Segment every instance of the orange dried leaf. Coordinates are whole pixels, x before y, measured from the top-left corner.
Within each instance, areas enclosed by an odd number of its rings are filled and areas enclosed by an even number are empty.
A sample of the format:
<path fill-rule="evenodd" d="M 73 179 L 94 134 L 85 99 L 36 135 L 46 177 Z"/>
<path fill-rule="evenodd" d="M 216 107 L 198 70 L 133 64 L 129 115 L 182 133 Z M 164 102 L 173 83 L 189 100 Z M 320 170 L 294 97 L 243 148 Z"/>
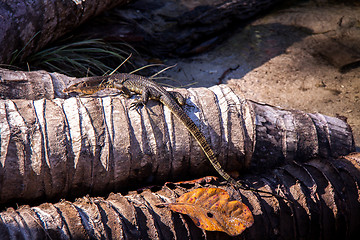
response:
<path fill-rule="evenodd" d="M 207 177 L 203 177 L 198 179 L 193 180 L 185 181 L 176 182 L 175 184 L 191 184 L 200 183 L 198 184 L 204 183 L 208 183 L 212 181 L 216 181 L 218 178 L 219 177 L 211 176 L 205 176 Z"/>
<path fill-rule="evenodd" d="M 254 221 L 253 216 L 249 208 L 244 204 L 238 201 L 229 201 L 229 195 L 225 190 L 217 188 L 200 188 L 184 194 L 177 199 L 175 203 L 168 204 L 171 210 L 190 216 L 196 225 L 201 228 L 208 231 L 222 231 L 231 236 L 235 236 L 241 234 L 244 230 L 252 225 Z"/>

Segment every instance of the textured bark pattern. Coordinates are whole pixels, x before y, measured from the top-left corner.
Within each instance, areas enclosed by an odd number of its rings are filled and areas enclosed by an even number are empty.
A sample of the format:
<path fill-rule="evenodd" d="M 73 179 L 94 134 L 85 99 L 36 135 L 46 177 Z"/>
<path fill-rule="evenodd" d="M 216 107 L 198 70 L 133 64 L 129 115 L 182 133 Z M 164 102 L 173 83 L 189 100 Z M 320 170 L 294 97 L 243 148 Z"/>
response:
<path fill-rule="evenodd" d="M 52 99 L 57 97 L 62 98 L 67 97 L 62 91 L 65 87 L 76 79 L 65 75 L 57 73 L 51 73 L 44 71 L 14 71 L 6 69 L 0 68 L 0 99 L 26 99 L 35 100 L 43 98 Z"/>
<path fill-rule="evenodd" d="M 315 157 L 320 157 L 327 158 L 332 156 L 336 157 L 347 154 L 351 151 L 355 151 L 355 144 L 350 126 L 344 121 L 340 119 L 316 113 L 306 113 L 296 110 L 286 110 L 277 108 L 264 104 L 252 102 L 252 106 L 256 115 L 256 144 L 252 164 L 254 168 L 258 169 L 262 168 L 264 169 L 282 164 L 285 161 L 295 159 L 311 159 Z M 266 160 L 271 158 L 271 161 Z"/>
<path fill-rule="evenodd" d="M 1 202 L 16 198 L 31 199 L 44 197 L 57 198 L 71 194 L 78 196 L 84 194 L 105 192 L 141 183 L 161 181 L 187 175 L 205 175 L 212 169 L 198 144 L 179 120 L 172 115 L 169 109 L 151 100 L 144 109 L 137 111 L 128 109 L 133 100 L 118 96 L 98 98 L 77 98 L 46 100 L 0 100 L 1 154 Z M 255 133 L 253 116 L 247 101 L 239 99 L 227 86 L 218 86 L 212 91 L 208 89 L 181 90 L 188 100 L 188 113 L 199 126 L 217 153 L 220 161 L 226 167 L 232 169 L 243 169 L 250 161 L 253 149 Z M 211 108 L 203 108 L 209 104 Z"/>
<path fill-rule="evenodd" d="M 13 57 L 12 54 L 17 51 L 22 51 L 20 55 L 22 58 L 37 51 L 49 43 L 78 26 L 86 20 L 118 4 L 130 2 L 127 0 L 104 0 L 100 1 L 96 0 L 61 0 L 63 1 L 50 0 L 46 1 L 42 0 L 29 1 L 19 0 L 14 0 L 10 1 L 0 1 L 0 45 L 4 47 L 0 47 L 0 63 L 9 63 Z"/>
<path fill-rule="evenodd" d="M 122 189 L 130 186 L 175 179 L 186 176 L 203 176 L 215 172 L 201 150 L 198 144 L 179 120 L 172 115 L 169 109 L 151 100 L 146 106 L 138 111 L 128 109 L 133 100 L 117 96 L 89 97 L 82 98 L 26 100 L 0 100 L 0 134 L 1 138 L 0 173 L 0 204 L 11 200 L 58 199 L 65 196 L 81 196 L 88 193 L 97 194 Z M 277 108 L 250 102 L 239 97 L 226 84 L 210 88 L 186 89 L 178 89 L 188 101 L 185 110 L 202 131 L 225 169 L 240 170 L 250 166 L 258 170 L 263 165 L 271 167 L 295 158 L 302 160 L 328 153 L 336 156 L 353 150 L 352 133 L 347 124 L 342 120 L 317 114 L 313 115 L 300 112 L 282 110 Z M 54 86 L 64 86 L 64 83 L 53 83 L 64 78 L 51 78 Z M 330 144 L 330 140 L 334 140 L 341 139 L 342 144 Z M 316 119 L 322 119 L 321 125 Z M 252 159 L 253 154 L 258 157 Z"/>
<path fill-rule="evenodd" d="M 261 176 L 244 176 L 243 180 L 248 178 L 255 188 L 279 193 L 291 201 L 262 196 L 252 192 L 240 190 L 238 193 L 233 187 L 211 183 L 200 183 L 208 187 L 221 187 L 227 190 L 235 200 L 240 200 L 249 206 L 254 216 L 255 221 L 253 226 L 246 230 L 238 239 L 360 239 L 360 222 L 357 218 L 360 214 L 360 153 L 355 153 L 344 158 L 335 160 L 313 160 L 306 163 L 298 163 L 294 162 Z M 205 238 L 204 234 L 193 223 L 188 217 L 172 212 L 166 208 L 158 208 L 158 204 L 174 202 L 176 197 L 195 188 L 202 187 L 198 183 L 192 184 L 175 184 L 169 183 L 162 187 L 154 187 L 136 192 L 130 193 L 125 196 L 118 194 L 111 194 L 107 199 L 85 197 L 74 202 L 64 201 L 54 204 L 46 203 L 36 207 L 23 206 L 16 210 L 10 208 L 0 214 L 0 239 L 154 239 L 201 239 Z M 224 233 L 212 232 L 206 232 L 207 239 L 232 239 Z"/>

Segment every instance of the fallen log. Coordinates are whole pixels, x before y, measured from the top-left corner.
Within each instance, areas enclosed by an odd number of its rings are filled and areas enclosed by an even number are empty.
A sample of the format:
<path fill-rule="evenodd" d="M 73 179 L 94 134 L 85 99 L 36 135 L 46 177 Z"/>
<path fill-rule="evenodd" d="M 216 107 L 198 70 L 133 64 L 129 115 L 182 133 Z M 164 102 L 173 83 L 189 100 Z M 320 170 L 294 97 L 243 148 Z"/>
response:
<path fill-rule="evenodd" d="M 21 99 L 0 100 L 0 127 L 1 145 L 0 162 L 2 166 L 0 170 L 0 203 L 11 201 L 30 201 L 42 199 L 54 200 L 67 196 L 75 197 L 87 194 L 100 194 L 136 186 L 193 176 L 200 176 L 215 173 L 198 144 L 179 120 L 172 115 L 169 109 L 154 101 L 150 101 L 146 106 L 138 111 L 128 109 L 134 99 L 126 99 L 120 96 L 97 97 L 82 98 L 25 100 Z M 187 98 L 186 111 L 204 134 L 224 168 L 239 171 L 249 168 L 259 171 L 286 163 L 287 161 L 344 155 L 354 150 L 354 143 L 350 127 L 346 122 L 340 119 L 319 114 L 309 114 L 299 111 L 290 111 L 249 101 L 238 96 L 226 84 L 210 88 L 174 89 Z M 70 80 L 61 74 L 62 78 L 52 78 L 48 89 L 59 92 L 64 83 L 55 83 L 55 79 Z M 34 86 L 45 86 L 40 80 L 24 84 L 30 88 Z M 21 89 L 16 96 L 25 96 Z M 30 77 L 32 73 L 22 73 Z M 49 92 L 52 98 L 51 91 L 41 91 L 36 92 Z"/>
<path fill-rule="evenodd" d="M 130 0 L 103 1 L 91 0 L 73 1 L 69 0 L 59 1 L 42 1 L 38 0 L 34 1 L 25 1 L 20 0 L 16 1 L 0 1 L 0 46 L 0 63 L 5 64 L 14 63 L 15 60 L 22 61 L 26 56 L 39 50 L 47 44 L 53 41 L 83 23 L 91 17 L 98 15 L 105 10 L 120 4 L 128 3 Z"/>
<path fill-rule="evenodd" d="M 254 188 L 275 192 L 291 201 L 262 195 L 250 191 L 238 190 L 231 186 L 213 182 L 173 183 L 168 183 L 161 187 L 155 187 L 131 192 L 127 195 L 111 194 L 106 199 L 98 197 L 84 197 L 73 202 L 63 201 L 55 204 L 45 203 L 37 207 L 22 206 L 17 209 L 10 208 L 0 214 L 0 235 L 2 239 L 152 239 L 233 239 L 224 233 L 216 232 L 208 232 L 204 233 L 186 216 L 171 211 L 167 208 L 159 208 L 159 205 L 174 202 L 176 197 L 199 187 L 218 187 L 222 188 L 231 194 L 233 199 L 241 201 L 251 208 L 254 218 L 254 224 L 240 235 L 240 239 L 358 239 L 360 235 L 360 223 L 358 219 L 360 212 L 360 193 L 359 189 L 360 179 L 360 153 L 355 153 L 335 160 L 329 159 L 323 160 L 315 159 L 305 163 L 293 162 L 262 175 L 246 175 L 241 179 L 250 179 L 251 184 Z"/>

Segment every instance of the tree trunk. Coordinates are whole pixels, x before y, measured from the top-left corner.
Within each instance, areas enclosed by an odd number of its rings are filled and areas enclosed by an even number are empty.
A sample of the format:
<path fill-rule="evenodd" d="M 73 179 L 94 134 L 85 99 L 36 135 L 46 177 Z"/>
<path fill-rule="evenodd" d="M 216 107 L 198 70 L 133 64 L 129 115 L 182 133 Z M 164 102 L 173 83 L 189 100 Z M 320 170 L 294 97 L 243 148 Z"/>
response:
<path fill-rule="evenodd" d="M 1 204 L 11 200 L 30 201 L 37 199 L 57 199 L 67 196 L 81 196 L 89 193 L 98 194 L 117 190 L 136 185 L 143 185 L 188 176 L 202 176 L 210 173 L 216 174 L 198 144 L 179 120 L 173 116 L 168 108 L 154 101 L 150 101 L 146 106 L 138 111 L 128 109 L 134 99 L 126 99 L 120 96 L 106 96 L 62 99 L 18 100 L 0 100 L 1 155 L 0 190 Z M 289 111 L 241 99 L 226 84 L 210 88 L 176 89 L 188 99 L 185 110 L 205 135 L 224 169 L 241 170 L 250 166 L 255 170 L 261 170 L 294 160 L 302 160 L 318 157 L 338 156 L 355 150 L 351 130 L 347 123 L 340 119 L 317 114 L 307 114 L 300 111 Z M 30 78 L 32 82 L 10 81 L 9 86 L 26 86 L 13 92 L 18 96 L 25 96 L 24 90 L 37 88 L 36 92 L 49 96 L 56 96 L 69 80 L 64 75 L 35 73 L 23 73 L 20 78 L 43 76 L 40 81 Z M 48 86 L 49 91 L 42 91 L 40 86 Z"/>
<path fill-rule="evenodd" d="M 307 163 L 293 162 L 260 176 L 244 176 L 243 179 L 248 179 L 254 188 L 275 192 L 291 201 L 266 196 L 249 191 L 237 190 L 232 186 L 226 185 L 220 185 L 212 182 L 172 184 L 168 183 L 162 187 L 154 187 L 129 193 L 125 196 L 118 194 L 111 194 L 107 199 L 84 197 L 74 202 L 64 201 L 55 204 L 45 203 L 37 207 L 22 206 L 16 210 L 10 208 L 0 214 L 0 235 L 2 239 L 201 239 L 205 238 L 204 233 L 186 216 L 171 211 L 167 208 L 158 208 L 159 204 L 174 202 L 176 197 L 184 193 L 200 187 L 221 187 L 230 193 L 234 199 L 239 200 L 248 205 L 252 212 L 255 220 L 253 226 L 243 232 L 239 239 L 359 239 L 360 235 L 360 193 L 359 189 L 360 179 L 360 154 L 356 153 L 336 160 L 312 160 Z M 224 233 L 214 232 L 206 232 L 206 239 L 232 239 Z"/>
<path fill-rule="evenodd" d="M 64 98 L 68 96 L 61 91 L 71 83 L 77 79 L 65 75 L 57 73 L 51 73 L 44 71 L 14 71 L 6 69 L 0 68 L 0 99 L 23 99 L 36 100 L 44 98 L 49 99 L 60 98 Z"/>
<path fill-rule="evenodd" d="M 128 3 L 130 0 L 108 0 L 104 1 L 92 0 L 84 0 L 80 1 L 68 0 L 58 1 L 54 0 L 46 1 L 41 0 L 29 1 L 18 0 L 14 1 L 0 1 L 0 47 L 0 63 L 6 64 L 11 62 L 17 56 L 22 60 L 31 53 L 34 53 L 49 43 L 78 26 L 91 17 L 97 15 L 105 10 L 120 4 Z"/>

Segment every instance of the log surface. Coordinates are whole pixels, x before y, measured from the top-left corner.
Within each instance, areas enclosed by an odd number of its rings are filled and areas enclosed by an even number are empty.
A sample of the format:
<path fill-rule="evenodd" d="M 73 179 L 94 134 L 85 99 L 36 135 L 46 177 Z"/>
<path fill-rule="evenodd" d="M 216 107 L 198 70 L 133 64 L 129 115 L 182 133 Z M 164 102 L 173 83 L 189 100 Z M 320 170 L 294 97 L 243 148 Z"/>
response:
<path fill-rule="evenodd" d="M 0 119 L 1 141 L 0 198 L 2 204 L 14 199 L 25 201 L 37 199 L 56 199 L 66 196 L 81 196 L 89 193 L 98 194 L 130 187 L 175 179 L 186 176 L 202 176 L 215 173 L 198 144 L 179 120 L 172 115 L 170 110 L 157 102 L 151 101 L 143 108 L 137 110 L 128 110 L 135 97 L 128 100 L 120 96 L 91 97 L 60 99 L 62 98 L 32 100 L 12 99 L 0 100 Z M 273 167 L 294 160 L 304 160 L 316 157 L 327 157 L 347 154 L 355 149 L 350 126 L 343 120 L 318 114 L 308 114 L 298 111 L 290 111 L 249 101 L 238 96 L 227 85 L 219 85 L 211 88 L 174 89 L 187 98 L 186 111 L 203 132 L 225 170 L 243 170 L 249 167 L 258 171 Z M 57 86 L 66 86 L 58 83 Z"/>
<path fill-rule="evenodd" d="M 128 3 L 129 0 L 105 0 L 100 1 L 96 0 L 64 0 L 60 1 L 52 0 L 38 0 L 32 1 L 15 0 L 11 1 L 0 1 L 0 47 L 0 63 L 5 64 L 9 64 L 17 57 L 21 61 L 31 53 L 35 53 L 47 44 L 55 40 L 61 36 L 77 27 L 91 17 L 99 14 L 105 10 L 120 4 Z"/>
<path fill-rule="evenodd" d="M 276 192 L 291 201 L 266 196 L 243 190 L 238 191 L 231 186 L 205 180 L 184 184 L 167 183 L 163 186 L 149 188 L 132 192 L 126 195 L 112 194 L 107 198 L 100 198 L 84 197 L 73 202 L 63 201 L 55 204 L 45 203 L 37 207 L 22 206 L 17 209 L 10 208 L 0 214 L 0 236 L 4 239 L 161 239 L 234 239 L 221 232 L 210 232 L 202 233 L 188 217 L 171 211 L 167 207 L 159 208 L 158 205 L 174 202 L 176 198 L 187 192 L 200 187 L 219 187 L 229 192 L 233 199 L 242 201 L 249 207 L 254 216 L 254 224 L 243 232 L 237 239 L 359 239 L 360 233 L 360 224 L 358 217 L 360 213 L 359 189 L 360 179 L 360 153 L 355 153 L 339 159 L 312 160 L 307 163 L 293 162 L 262 175 L 247 175 L 242 178 L 249 180 L 254 188 Z"/>

